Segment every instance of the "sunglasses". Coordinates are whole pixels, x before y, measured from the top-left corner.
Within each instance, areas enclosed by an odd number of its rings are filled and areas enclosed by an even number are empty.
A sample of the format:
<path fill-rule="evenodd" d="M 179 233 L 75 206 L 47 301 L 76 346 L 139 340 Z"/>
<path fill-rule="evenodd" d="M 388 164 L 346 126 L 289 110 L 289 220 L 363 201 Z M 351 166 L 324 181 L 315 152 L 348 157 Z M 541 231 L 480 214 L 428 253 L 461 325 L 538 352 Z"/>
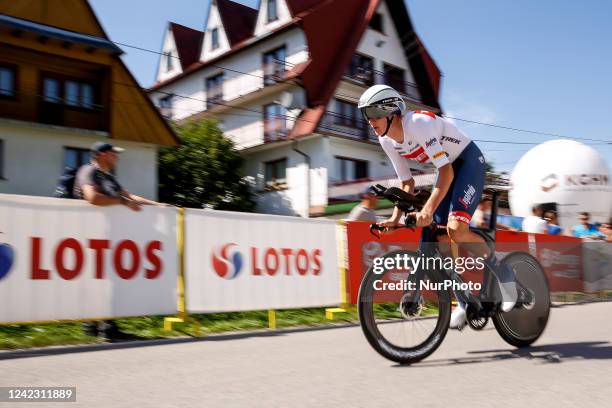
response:
<path fill-rule="evenodd" d="M 377 106 L 369 106 L 361 109 L 362 114 L 366 120 L 374 119 L 378 119 L 387 117 L 393 114 L 398 111 L 397 106 L 382 105 Z"/>

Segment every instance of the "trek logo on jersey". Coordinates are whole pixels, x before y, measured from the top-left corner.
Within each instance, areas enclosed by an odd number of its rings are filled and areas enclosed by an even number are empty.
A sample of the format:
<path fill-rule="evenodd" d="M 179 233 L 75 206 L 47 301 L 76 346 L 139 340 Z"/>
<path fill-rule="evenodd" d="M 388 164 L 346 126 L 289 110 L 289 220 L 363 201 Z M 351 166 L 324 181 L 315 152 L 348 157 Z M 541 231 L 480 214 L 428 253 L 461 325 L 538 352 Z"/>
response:
<path fill-rule="evenodd" d="M 228 280 L 236 278 L 239 274 L 242 268 L 243 260 L 242 254 L 236 249 L 237 245 L 233 243 L 229 243 L 221 246 L 212 254 L 212 261 L 213 267 L 217 275 L 220 277 Z"/>
<path fill-rule="evenodd" d="M 476 191 L 474 187 L 472 185 L 468 185 L 468 189 L 464 191 L 464 196 L 459 198 L 458 200 L 467 210 L 473 201 L 474 199 L 474 195 Z"/>
<path fill-rule="evenodd" d="M 433 144 L 437 142 L 437 137 L 436 139 L 435 137 L 431 139 L 425 142 L 427 143 L 425 144 L 426 148 L 428 148 L 432 146 Z"/>
<path fill-rule="evenodd" d="M 456 144 L 460 144 L 461 142 L 461 141 L 455 138 L 444 136 L 441 137 L 441 142 L 447 142 Z"/>

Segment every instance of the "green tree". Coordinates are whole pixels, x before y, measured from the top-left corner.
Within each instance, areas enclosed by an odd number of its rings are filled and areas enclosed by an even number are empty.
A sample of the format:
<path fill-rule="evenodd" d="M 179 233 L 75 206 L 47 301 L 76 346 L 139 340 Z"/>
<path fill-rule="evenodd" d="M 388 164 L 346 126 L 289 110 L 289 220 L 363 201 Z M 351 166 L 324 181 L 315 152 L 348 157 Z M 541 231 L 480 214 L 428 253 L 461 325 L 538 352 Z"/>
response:
<path fill-rule="evenodd" d="M 254 210 L 255 205 L 249 185 L 239 172 L 244 161 L 236 150 L 232 141 L 225 137 L 215 121 L 206 119 L 174 127 L 181 140 L 180 146 L 160 149 L 158 158 L 159 180 L 159 196 L 161 201 L 178 206 L 195 208 L 210 207 L 215 209 L 250 212 Z"/>

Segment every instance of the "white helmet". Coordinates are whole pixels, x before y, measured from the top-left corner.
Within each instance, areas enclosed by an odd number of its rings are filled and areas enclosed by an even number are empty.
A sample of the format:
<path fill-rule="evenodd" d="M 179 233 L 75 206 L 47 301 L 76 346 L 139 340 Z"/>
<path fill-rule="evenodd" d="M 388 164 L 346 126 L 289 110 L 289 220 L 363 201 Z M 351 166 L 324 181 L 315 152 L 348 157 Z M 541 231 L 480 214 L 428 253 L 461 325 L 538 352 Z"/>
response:
<path fill-rule="evenodd" d="M 388 117 L 395 113 L 404 114 L 406 110 L 406 105 L 402 97 L 396 90 L 389 86 L 380 84 L 372 86 L 365 91 L 360 98 L 359 101 L 358 107 L 366 119 L 375 118 Z"/>
<path fill-rule="evenodd" d="M 360 98 L 358 107 L 366 121 L 372 119 L 387 118 L 387 128 L 381 136 L 385 136 L 389 131 L 393 118 L 394 114 L 404 115 L 406 109 L 406 105 L 400 94 L 390 86 L 381 84 L 372 86 L 365 91 Z"/>

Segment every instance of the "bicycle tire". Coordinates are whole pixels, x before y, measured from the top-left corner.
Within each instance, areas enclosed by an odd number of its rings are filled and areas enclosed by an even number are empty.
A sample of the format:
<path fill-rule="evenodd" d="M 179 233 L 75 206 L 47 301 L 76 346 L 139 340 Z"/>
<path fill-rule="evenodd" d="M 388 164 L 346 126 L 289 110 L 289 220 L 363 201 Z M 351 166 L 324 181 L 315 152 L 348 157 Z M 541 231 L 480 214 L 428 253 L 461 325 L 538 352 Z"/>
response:
<path fill-rule="evenodd" d="M 528 309 L 522 305 L 517 306 L 512 310 L 505 313 L 500 311 L 492 317 L 495 328 L 504 341 L 511 345 L 519 348 L 526 347 L 534 343 L 543 333 L 547 325 L 550 313 L 550 294 L 548 281 L 543 268 L 535 257 L 525 252 L 515 252 L 510 254 L 505 258 L 501 262 L 509 266 L 513 264 L 517 264 L 521 263 L 533 269 L 536 273 L 529 277 L 538 284 L 534 291 L 535 300 L 532 308 Z M 522 283 L 526 276 L 517 276 L 517 280 Z"/>
<path fill-rule="evenodd" d="M 435 291 L 438 297 L 438 319 L 434 330 L 423 342 L 413 347 L 399 347 L 382 336 L 376 325 L 373 307 L 373 300 L 374 282 L 377 278 L 382 279 L 383 274 L 375 274 L 371 266 L 364 276 L 361 283 L 358 298 L 358 309 L 361 328 L 368 342 L 379 354 L 388 359 L 404 365 L 412 364 L 422 360 L 434 352 L 440 345 L 444 339 L 449 328 L 451 309 L 451 294 L 449 290 L 440 289 Z M 418 252 L 413 251 L 402 250 L 386 253 L 383 257 L 393 256 L 407 253 L 412 256 L 418 256 Z M 435 282 L 443 282 L 442 274 L 428 270 L 427 277 Z"/>

